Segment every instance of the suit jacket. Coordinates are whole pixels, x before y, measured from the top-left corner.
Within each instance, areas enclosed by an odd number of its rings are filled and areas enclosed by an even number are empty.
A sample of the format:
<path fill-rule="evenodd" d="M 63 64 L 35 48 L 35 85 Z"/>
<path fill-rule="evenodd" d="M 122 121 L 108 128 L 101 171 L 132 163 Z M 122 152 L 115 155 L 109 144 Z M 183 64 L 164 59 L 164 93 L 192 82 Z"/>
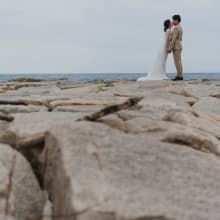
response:
<path fill-rule="evenodd" d="M 182 50 L 182 42 L 183 34 L 183 30 L 181 26 L 182 25 L 178 25 L 174 27 L 172 32 L 171 35 L 171 39 L 170 48 L 172 51 L 175 50 Z"/>

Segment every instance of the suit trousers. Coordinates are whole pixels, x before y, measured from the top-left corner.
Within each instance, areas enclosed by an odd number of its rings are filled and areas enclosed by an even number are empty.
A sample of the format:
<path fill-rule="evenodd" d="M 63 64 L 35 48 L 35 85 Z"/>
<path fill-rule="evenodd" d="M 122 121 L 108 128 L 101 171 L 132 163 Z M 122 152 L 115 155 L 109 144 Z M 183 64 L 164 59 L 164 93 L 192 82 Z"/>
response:
<path fill-rule="evenodd" d="M 182 59 L 181 54 L 182 54 L 182 50 L 181 49 L 179 50 L 173 50 L 173 54 L 175 66 L 176 66 L 177 74 L 178 77 L 182 77 L 183 75 Z"/>

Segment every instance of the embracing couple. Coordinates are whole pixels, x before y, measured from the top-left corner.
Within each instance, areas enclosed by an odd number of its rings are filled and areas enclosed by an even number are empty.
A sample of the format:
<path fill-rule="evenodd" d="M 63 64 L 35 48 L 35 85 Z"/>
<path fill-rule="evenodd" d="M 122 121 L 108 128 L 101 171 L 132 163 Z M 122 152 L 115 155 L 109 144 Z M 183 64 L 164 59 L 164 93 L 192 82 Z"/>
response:
<path fill-rule="evenodd" d="M 164 29 L 165 35 L 164 42 L 157 58 L 152 72 L 147 75 L 149 76 L 142 78 L 138 79 L 138 81 L 153 80 L 161 80 L 168 79 L 166 72 L 166 64 L 168 56 L 168 54 L 172 53 L 174 58 L 174 62 L 176 67 L 177 72 L 177 76 L 172 80 L 176 81 L 183 80 L 183 76 L 182 57 L 181 59 L 182 51 L 182 42 L 183 30 L 180 24 L 181 22 L 181 16 L 179 15 L 174 15 L 171 22 L 171 20 L 165 20 L 164 23 Z"/>

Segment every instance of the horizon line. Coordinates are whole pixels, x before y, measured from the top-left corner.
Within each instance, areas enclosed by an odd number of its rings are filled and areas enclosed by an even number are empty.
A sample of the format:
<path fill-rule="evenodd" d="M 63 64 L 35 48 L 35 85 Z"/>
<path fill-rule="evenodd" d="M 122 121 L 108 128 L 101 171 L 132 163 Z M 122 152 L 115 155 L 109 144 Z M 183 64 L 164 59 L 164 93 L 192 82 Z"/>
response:
<path fill-rule="evenodd" d="M 68 74 L 66 75 L 73 74 L 149 74 L 145 72 L 88 72 L 76 73 L 72 72 L 71 74 L 71 72 L 65 73 L 56 72 L 52 73 L 53 72 L 46 73 L 48 72 L 39 72 L 41 73 L 33 72 L 23 72 L 25 73 L 19 72 L 15 73 L 9 72 L 11 73 L 0 73 L 0 75 L 10 75 L 23 74 L 21 75 L 27 74 L 31 74 L 35 75 L 34 74 L 38 75 L 43 74 L 56 74 L 63 75 Z M 206 73 L 213 74 L 220 74 L 220 70 L 219 72 L 213 71 L 212 73 L 211 71 L 207 72 L 202 72 L 196 71 L 198 72 L 186 72 L 182 74 L 208 74 Z M 174 72 L 168 72 L 170 73 L 166 73 L 169 74 L 177 74 Z"/>

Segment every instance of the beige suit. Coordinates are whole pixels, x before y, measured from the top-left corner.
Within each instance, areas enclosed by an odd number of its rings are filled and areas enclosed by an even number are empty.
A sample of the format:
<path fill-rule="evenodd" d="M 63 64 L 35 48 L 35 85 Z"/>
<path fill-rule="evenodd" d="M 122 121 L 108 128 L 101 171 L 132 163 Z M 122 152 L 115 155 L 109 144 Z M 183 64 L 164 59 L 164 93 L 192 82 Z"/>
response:
<path fill-rule="evenodd" d="M 182 60 L 181 56 L 182 52 L 182 44 L 183 30 L 181 26 L 182 25 L 178 25 L 174 27 L 172 32 L 171 34 L 171 38 L 170 49 L 173 53 L 174 60 L 177 71 L 177 75 L 180 77 L 182 77 L 183 73 Z"/>

